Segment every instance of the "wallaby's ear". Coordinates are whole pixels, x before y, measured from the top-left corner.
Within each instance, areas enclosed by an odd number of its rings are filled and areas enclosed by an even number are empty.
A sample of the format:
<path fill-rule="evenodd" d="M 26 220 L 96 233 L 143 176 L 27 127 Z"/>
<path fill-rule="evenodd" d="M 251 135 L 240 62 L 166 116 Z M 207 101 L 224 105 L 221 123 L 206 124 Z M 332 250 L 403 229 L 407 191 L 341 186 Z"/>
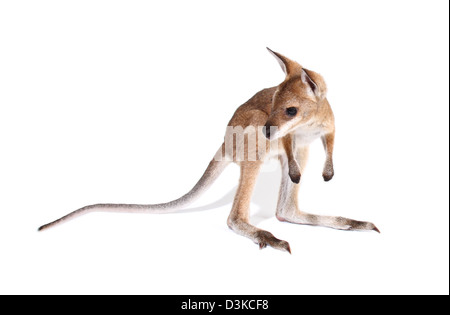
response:
<path fill-rule="evenodd" d="M 327 93 L 327 87 L 325 82 L 322 76 L 319 74 L 313 71 L 303 68 L 302 71 L 301 77 L 304 84 L 306 84 L 309 88 L 309 92 L 319 100 L 321 100 L 325 98 Z"/>
<path fill-rule="evenodd" d="M 285 74 L 287 76 L 293 75 L 300 72 L 302 68 L 297 62 L 293 61 L 286 57 L 278 53 L 271 50 L 270 48 L 266 47 L 269 52 L 276 58 Z"/>

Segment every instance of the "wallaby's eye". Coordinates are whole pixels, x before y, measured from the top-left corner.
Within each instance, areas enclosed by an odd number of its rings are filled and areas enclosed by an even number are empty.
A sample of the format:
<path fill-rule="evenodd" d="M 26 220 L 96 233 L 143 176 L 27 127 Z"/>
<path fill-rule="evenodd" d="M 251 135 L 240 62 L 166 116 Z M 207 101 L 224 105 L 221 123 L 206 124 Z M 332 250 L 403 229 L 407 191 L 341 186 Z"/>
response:
<path fill-rule="evenodd" d="M 286 109 L 286 113 L 287 115 L 292 117 L 296 115 L 298 110 L 296 109 L 298 108 L 292 107 Z"/>

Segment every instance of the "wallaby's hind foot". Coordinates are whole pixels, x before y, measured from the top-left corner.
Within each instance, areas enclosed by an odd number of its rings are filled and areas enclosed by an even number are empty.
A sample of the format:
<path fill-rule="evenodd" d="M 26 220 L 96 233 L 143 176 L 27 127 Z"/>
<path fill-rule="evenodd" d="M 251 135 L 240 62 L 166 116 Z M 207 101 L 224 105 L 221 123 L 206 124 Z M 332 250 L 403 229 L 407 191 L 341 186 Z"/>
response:
<path fill-rule="evenodd" d="M 252 225 L 245 220 L 243 220 L 239 217 L 235 217 L 232 213 L 227 222 L 230 229 L 231 229 L 238 234 L 247 237 L 260 247 L 260 249 L 266 248 L 267 246 L 284 251 L 291 253 L 290 245 L 287 241 L 281 240 L 277 238 L 271 233 L 265 230 L 260 229 Z"/>
<path fill-rule="evenodd" d="M 276 249 L 277 249 L 291 253 L 290 244 L 286 241 L 278 239 L 271 234 L 270 232 L 262 230 L 261 230 L 256 233 L 256 241 L 259 245 L 260 249 L 264 249 L 268 245 Z"/>
<path fill-rule="evenodd" d="M 331 216 L 317 215 L 301 212 L 297 212 L 291 215 L 283 216 L 277 215 L 277 217 L 280 221 L 284 221 L 297 224 L 310 225 L 326 227 L 342 230 L 353 231 L 375 231 L 380 233 L 379 229 L 371 222 L 361 221 L 351 219 L 338 216 Z"/>

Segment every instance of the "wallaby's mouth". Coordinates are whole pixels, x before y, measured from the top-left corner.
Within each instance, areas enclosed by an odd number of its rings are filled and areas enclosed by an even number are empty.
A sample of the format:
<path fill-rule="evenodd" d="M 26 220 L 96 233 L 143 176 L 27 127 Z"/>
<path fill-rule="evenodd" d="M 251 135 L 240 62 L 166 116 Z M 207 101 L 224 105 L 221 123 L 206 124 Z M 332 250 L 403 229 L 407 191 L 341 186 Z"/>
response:
<path fill-rule="evenodd" d="M 264 126 L 263 131 L 264 134 L 268 140 L 274 140 L 280 137 L 280 131 L 278 127 L 279 126 L 274 126 L 269 123 L 268 123 Z"/>
<path fill-rule="evenodd" d="M 271 126 L 266 124 L 264 127 L 263 131 L 266 137 L 266 138 L 270 140 L 271 136 Z"/>

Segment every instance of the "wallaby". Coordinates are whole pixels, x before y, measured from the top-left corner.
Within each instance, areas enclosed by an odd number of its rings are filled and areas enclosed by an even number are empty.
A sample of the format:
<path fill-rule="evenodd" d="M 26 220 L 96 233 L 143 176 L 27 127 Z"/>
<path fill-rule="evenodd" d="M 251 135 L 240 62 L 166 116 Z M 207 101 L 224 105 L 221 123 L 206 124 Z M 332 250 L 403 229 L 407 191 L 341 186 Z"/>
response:
<path fill-rule="evenodd" d="M 166 203 L 145 205 L 135 204 L 96 204 L 83 207 L 55 221 L 39 227 L 40 231 L 82 214 L 101 211 L 112 212 L 129 212 L 166 213 L 184 208 L 195 200 L 210 187 L 228 165 L 233 162 L 240 166 L 240 180 L 229 217 L 227 221 L 229 227 L 238 234 L 248 237 L 262 248 L 268 245 L 274 248 L 291 252 L 289 243 L 278 239 L 269 232 L 251 225 L 249 221 L 249 210 L 251 197 L 260 168 L 266 159 L 273 157 L 279 158 L 282 168 L 282 177 L 276 214 L 278 220 L 292 223 L 321 226 L 344 230 L 370 230 L 379 231 L 373 223 L 334 216 L 314 215 L 300 211 L 298 205 L 298 190 L 302 172 L 306 166 L 309 144 L 317 138 L 321 138 L 326 152 L 326 159 L 322 175 L 325 181 L 331 180 L 334 174 L 332 159 L 335 133 L 334 116 L 326 97 L 327 89 L 324 79 L 318 73 L 304 68 L 296 62 L 267 48 L 278 61 L 286 76 L 284 81 L 278 86 L 262 90 L 238 108 L 229 122 L 224 142 L 198 182 L 188 193 L 178 199 Z"/>

